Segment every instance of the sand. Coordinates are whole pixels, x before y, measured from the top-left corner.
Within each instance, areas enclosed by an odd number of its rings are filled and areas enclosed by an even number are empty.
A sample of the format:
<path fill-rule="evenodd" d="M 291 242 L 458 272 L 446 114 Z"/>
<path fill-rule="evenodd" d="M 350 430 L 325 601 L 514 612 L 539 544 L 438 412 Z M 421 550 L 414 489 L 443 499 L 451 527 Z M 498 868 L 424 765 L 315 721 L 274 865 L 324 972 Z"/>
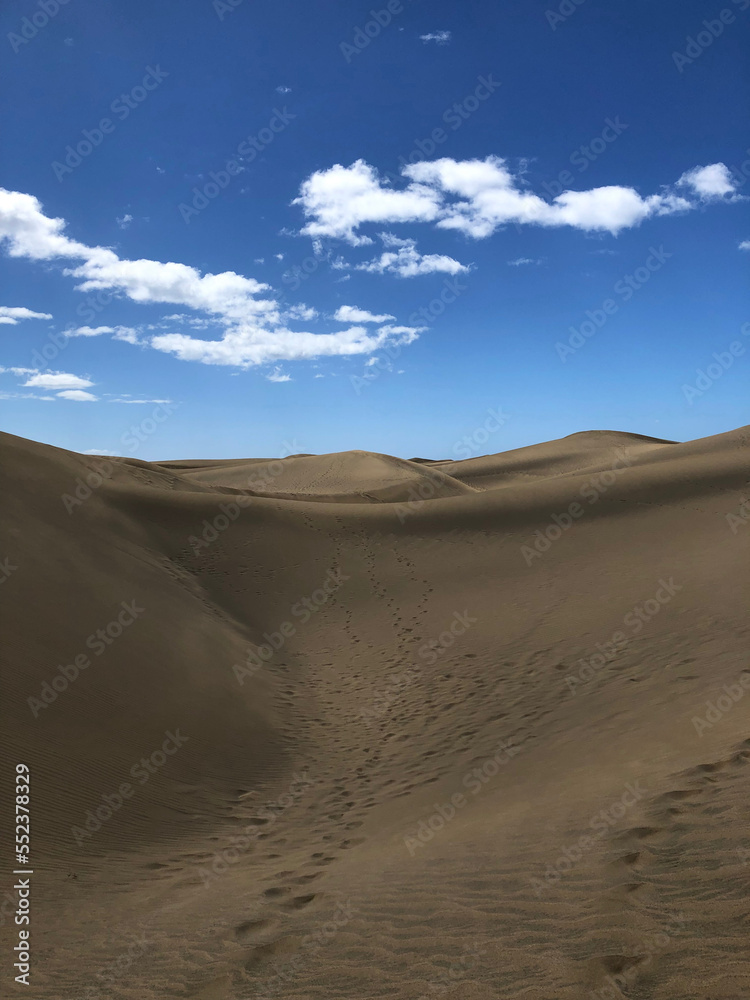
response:
<path fill-rule="evenodd" d="M 62 1000 L 250 997 L 567 1000 L 595 997 L 729 1000 L 750 997 L 750 673 L 747 612 L 750 526 L 750 428 L 683 444 L 604 430 L 462 462 L 402 459 L 360 451 L 269 460 L 147 462 L 80 455 L 4 434 L 0 440 L 4 476 L 1 560 L 3 621 L 2 796 L 10 804 L 17 762 L 31 771 L 31 987 L 14 984 L 10 955 L 18 940 L 9 808 L 3 804 L 2 971 L 5 994 Z"/>

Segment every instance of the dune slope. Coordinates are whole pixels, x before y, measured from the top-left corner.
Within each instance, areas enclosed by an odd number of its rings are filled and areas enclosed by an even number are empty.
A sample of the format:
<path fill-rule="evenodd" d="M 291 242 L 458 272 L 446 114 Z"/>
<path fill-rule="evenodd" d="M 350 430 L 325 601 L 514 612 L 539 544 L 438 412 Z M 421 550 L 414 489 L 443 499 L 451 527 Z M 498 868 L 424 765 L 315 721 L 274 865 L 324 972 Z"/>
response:
<path fill-rule="evenodd" d="M 34 998 L 346 998 L 579 1000 L 583 997 L 732 1000 L 750 995 L 747 894 L 750 876 L 750 684 L 747 613 L 750 524 L 750 429 L 746 429 L 683 444 L 602 430 L 466 462 L 400 459 L 362 452 L 268 460 L 144 462 L 84 456 L 2 434 L 3 498 L 3 801 L 10 801 L 15 762 L 27 763 L 31 773 Z M 0 906 L 4 954 L 17 939 L 7 895 Z"/>

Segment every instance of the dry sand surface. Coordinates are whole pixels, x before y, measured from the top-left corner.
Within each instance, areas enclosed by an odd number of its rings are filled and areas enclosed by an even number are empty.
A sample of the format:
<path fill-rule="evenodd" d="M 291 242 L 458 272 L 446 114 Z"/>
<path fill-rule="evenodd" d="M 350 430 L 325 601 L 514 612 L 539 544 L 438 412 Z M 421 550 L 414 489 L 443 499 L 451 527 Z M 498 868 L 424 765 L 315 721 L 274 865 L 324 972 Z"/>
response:
<path fill-rule="evenodd" d="M 750 428 L 683 444 L 601 430 L 466 462 L 406 460 L 361 451 L 271 460 L 147 462 L 86 456 L 2 435 L 3 772 L 2 978 L 4 994 L 59 1000 L 252 997 L 571 1000 L 622 996 L 639 1000 L 738 1000 L 750 997 L 750 687 L 748 589 Z M 12 946 L 17 943 L 10 807 L 16 763 L 29 765 L 31 796 L 31 987 L 13 983 Z"/>

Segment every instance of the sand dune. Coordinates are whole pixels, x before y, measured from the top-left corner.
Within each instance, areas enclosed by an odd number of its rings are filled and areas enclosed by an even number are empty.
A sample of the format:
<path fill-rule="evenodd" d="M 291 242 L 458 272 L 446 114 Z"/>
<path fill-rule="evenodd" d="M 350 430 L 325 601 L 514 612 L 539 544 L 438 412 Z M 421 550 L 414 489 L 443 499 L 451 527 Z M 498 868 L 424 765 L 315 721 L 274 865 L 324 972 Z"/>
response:
<path fill-rule="evenodd" d="M 578 1000 L 590 997 L 727 1000 L 750 996 L 747 942 L 750 859 L 750 678 L 747 617 L 750 522 L 750 428 L 683 444 L 603 430 L 467 461 L 407 460 L 362 451 L 233 461 L 101 459 L 3 435 L 2 601 L 3 605 L 3 801 L 10 801 L 15 762 L 31 769 L 32 997 L 237 1000 L 251 997 Z M 17 940 L 11 889 L 0 904 L 4 956 Z"/>

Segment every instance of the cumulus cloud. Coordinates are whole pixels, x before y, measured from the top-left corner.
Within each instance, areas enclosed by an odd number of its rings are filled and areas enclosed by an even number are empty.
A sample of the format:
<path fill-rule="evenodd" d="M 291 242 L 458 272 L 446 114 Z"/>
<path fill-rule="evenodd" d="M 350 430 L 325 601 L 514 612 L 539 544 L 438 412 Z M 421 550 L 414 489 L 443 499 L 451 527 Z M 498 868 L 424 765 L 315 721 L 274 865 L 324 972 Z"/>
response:
<path fill-rule="evenodd" d="M 124 229 L 128 228 L 128 227 L 133 220 L 133 215 L 125 213 L 122 217 L 115 218 L 119 228 Z"/>
<path fill-rule="evenodd" d="M 339 322 L 364 323 L 383 323 L 389 320 L 394 320 L 395 316 L 388 314 L 377 315 L 354 306 L 342 305 L 336 311 L 333 318 Z"/>
<path fill-rule="evenodd" d="M 700 197 L 707 200 L 724 197 L 735 192 L 735 185 L 731 174 L 725 163 L 717 163 L 703 167 L 697 167 L 683 174 L 678 183 L 680 186 L 689 188 Z"/>
<path fill-rule="evenodd" d="M 437 32 L 427 33 L 419 36 L 423 43 L 428 43 L 433 42 L 439 45 L 447 44 L 451 39 L 451 32 L 446 30 L 436 31 Z"/>
<path fill-rule="evenodd" d="M 268 381 L 280 383 L 283 382 L 288 382 L 292 380 L 290 375 L 283 373 L 279 367 L 276 367 L 273 372 L 265 376 Z"/>
<path fill-rule="evenodd" d="M 746 251 L 750 250 L 750 240 L 746 240 L 739 243 L 739 249 L 742 250 Z"/>
<path fill-rule="evenodd" d="M 23 387 L 36 387 L 55 390 L 71 390 L 84 389 L 92 386 L 94 383 L 87 379 L 69 373 L 57 372 L 36 373 L 23 383 Z"/>
<path fill-rule="evenodd" d="M 287 318 L 300 321 L 310 321 L 318 317 L 318 311 L 312 307 L 309 307 L 303 304 L 298 304 L 289 308 L 285 314 Z"/>
<path fill-rule="evenodd" d="M 88 392 L 81 390 L 66 390 L 56 393 L 58 397 L 73 401 L 84 402 L 93 401 L 97 401 L 98 397 Z"/>
<path fill-rule="evenodd" d="M 390 342 L 401 345 L 417 334 L 416 327 L 403 334 L 373 333 L 357 325 L 341 331 L 317 334 L 289 330 L 269 285 L 231 271 L 203 274 L 195 268 L 181 263 L 122 259 L 111 249 L 97 246 L 91 247 L 66 235 L 66 221 L 46 216 L 38 199 L 28 194 L 0 189 L 0 239 L 10 256 L 37 261 L 73 261 L 62 272 L 77 280 L 76 289 L 86 292 L 104 290 L 122 295 L 137 303 L 175 305 L 208 315 L 221 330 L 221 340 L 200 339 L 174 330 L 152 336 L 148 342 L 154 349 L 173 354 L 181 360 L 243 367 L 296 359 L 367 354 Z M 132 328 L 112 328 L 120 339 L 127 339 L 123 331 Z M 394 193 L 397 202 L 404 196 Z"/>
<path fill-rule="evenodd" d="M 41 319 L 48 320 L 53 318 L 51 314 L 35 312 L 25 307 L 14 307 L 0 306 L 0 325 L 16 325 L 20 320 L 29 319 Z"/>
<path fill-rule="evenodd" d="M 617 232 L 637 226 L 650 217 L 688 211 L 699 204 L 669 189 L 643 197 L 634 188 L 612 185 L 581 191 L 564 191 L 551 202 L 525 188 L 521 172 L 514 174 L 504 158 L 492 155 L 485 158 L 460 161 L 449 158 L 406 164 L 401 171 L 406 185 L 398 191 L 371 166 L 360 159 L 347 168 L 338 163 L 328 169 L 317 171 L 304 181 L 293 204 L 300 205 L 307 221 L 301 232 L 313 236 L 337 238 L 358 246 L 373 241 L 357 230 L 366 223 L 433 223 L 439 228 L 454 230 L 475 239 L 485 238 L 509 223 L 550 227 L 566 226 L 587 232 Z M 722 197 L 734 191 L 733 182 L 724 163 L 697 168 L 684 174 L 676 186 L 689 189 L 701 199 Z"/>
<path fill-rule="evenodd" d="M 301 207 L 306 217 L 310 219 L 301 233 L 314 237 L 328 236 L 343 239 L 353 245 L 372 243 L 371 238 L 355 234 L 355 229 L 364 222 L 427 222 L 436 220 L 439 214 L 441 197 L 438 191 L 414 182 L 404 191 L 392 190 L 374 168 L 360 159 L 347 168 L 337 164 L 329 169 L 315 172 L 302 183 L 299 196 L 292 203 Z"/>
<path fill-rule="evenodd" d="M 470 271 L 469 267 L 448 256 L 435 254 L 422 255 L 417 251 L 415 239 L 399 239 L 391 234 L 381 234 L 381 238 L 386 246 L 396 248 L 384 252 L 377 258 L 356 266 L 356 270 L 379 274 L 392 273 L 403 278 L 439 272 L 454 274 Z"/>

